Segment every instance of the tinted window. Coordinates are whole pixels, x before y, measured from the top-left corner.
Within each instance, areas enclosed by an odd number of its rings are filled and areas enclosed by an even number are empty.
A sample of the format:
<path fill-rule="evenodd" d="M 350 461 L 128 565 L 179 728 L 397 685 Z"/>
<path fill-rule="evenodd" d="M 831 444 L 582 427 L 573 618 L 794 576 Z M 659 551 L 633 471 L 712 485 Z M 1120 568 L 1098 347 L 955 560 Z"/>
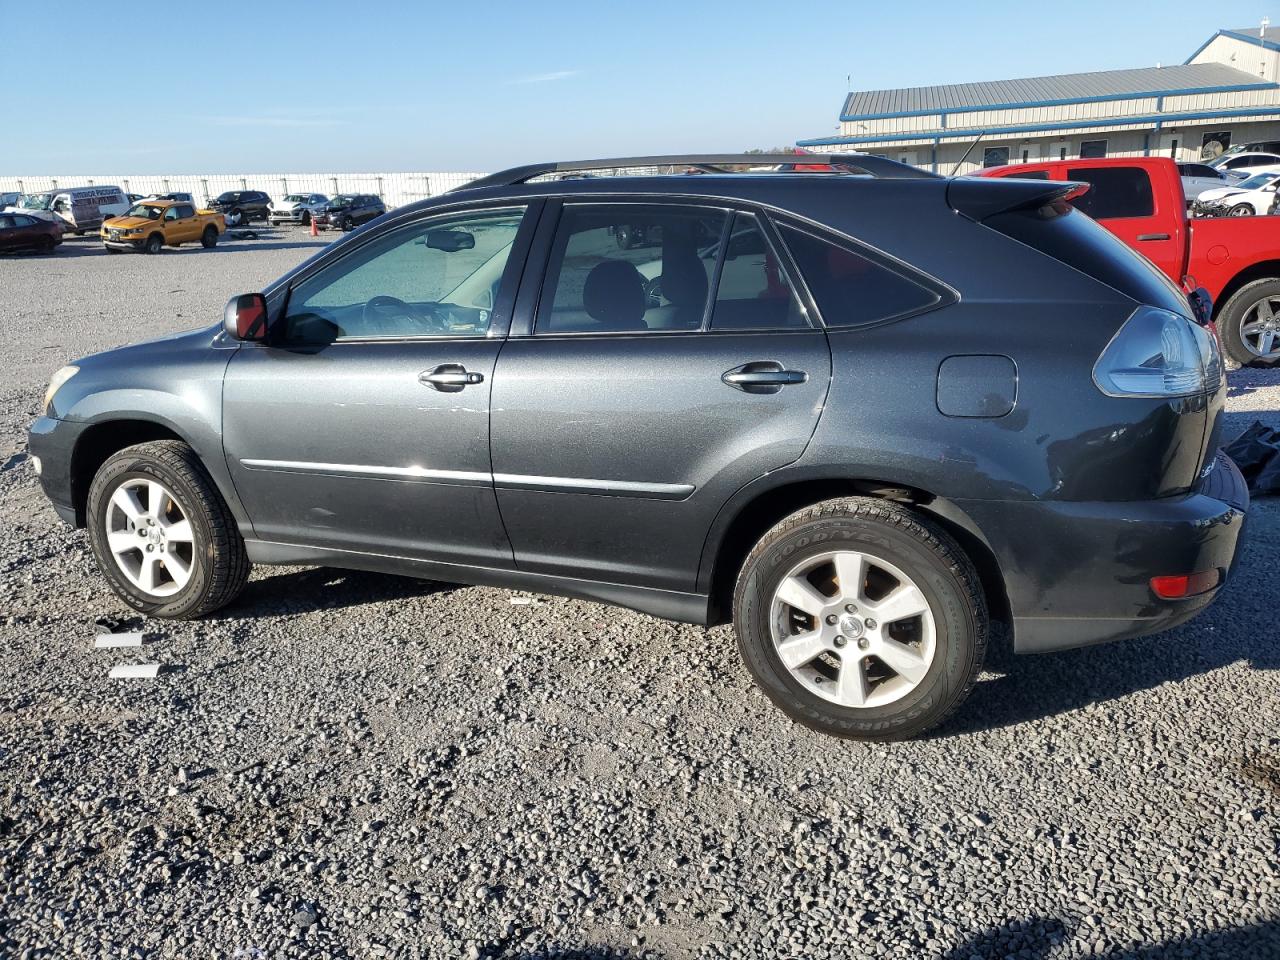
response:
<path fill-rule="evenodd" d="M 705 318 L 715 260 L 722 237 L 726 217 L 723 213 L 678 207 L 630 205 L 606 206 L 569 204 L 564 208 L 556 233 L 535 327 L 536 333 L 640 333 L 652 331 L 701 329 Z"/>
<path fill-rule="evenodd" d="M 827 326 L 855 326 L 892 318 L 923 309 L 940 301 L 937 294 L 903 275 L 852 250 L 791 227 L 781 226 L 781 232 L 791 252 Z"/>
<path fill-rule="evenodd" d="M 1182 176 L 1200 177 L 1216 179 L 1220 179 L 1219 173 L 1213 168 L 1203 164 L 1196 164 L 1188 163 L 1186 164 L 1179 164 L 1179 171 Z"/>
<path fill-rule="evenodd" d="M 480 336 L 486 333 L 506 264 L 524 212 L 522 208 L 435 219 L 386 234 L 304 281 L 291 290 L 285 320 L 285 340 L 294 343 L 324 343 L 343 338 L 451 336 Z"/>
<path fill-rule="evenodd" d="M 753 215 L 739 213 L 734 216 L 726 253 L 719 277 L 711 320 L 711 329 L 722 330 L 804 328 L 808 322 L 792 289 L 778 256 Z M 704 264 L 718 255 L 720 243 L 703 252 Z"/>
<path fill-rule="evenodd" d="M 195 216 L 195 212 L 192 206 L 185 204 L 181 204 L 176 208 L 177 212 L 177 215 L 180 219 L 191 218 Z"/>
<path fill-rule="evenodd" d="M 0 216 L 0 229 L 7 229 L 15 226 L 15 218 L 5 215 L 7 216 Z"/>
<path fill-rule="evenodd" d="M 1145 170 L 1135 167 L 1103 167 L 1099 168 L 1076 168 L 1067 170 L 1069 180 L 1091 183 L 1091 189 L 1073 202 L 1074 206 L 1095 219 L 1131 218 L 1151 216 L 1154 212 L 1154 203 L 1150 179 Z"/>
<path fill-rule="evenodd" d="M 983 168 L 1006 165 L 1009 161 L 1009 149 L 1006 147 L 997 147 L 984 149 L 983 160 Z"/>
<path fill-rule="evenodd" d="M 1047 171 L 1041 170 L 1036 171 L 1026 171 L 1028 172 L 1018 171 L 1007 175 L 1021 179 L 1048 180 L 1049 176 Z"/>
<path fill-rule="evenodd" d="M 1081 143 L 1080 154 L 1081 159 L 1096 158 L 1104 158 L 1107 154 L 1107 139 L 1084 141 Z"/>

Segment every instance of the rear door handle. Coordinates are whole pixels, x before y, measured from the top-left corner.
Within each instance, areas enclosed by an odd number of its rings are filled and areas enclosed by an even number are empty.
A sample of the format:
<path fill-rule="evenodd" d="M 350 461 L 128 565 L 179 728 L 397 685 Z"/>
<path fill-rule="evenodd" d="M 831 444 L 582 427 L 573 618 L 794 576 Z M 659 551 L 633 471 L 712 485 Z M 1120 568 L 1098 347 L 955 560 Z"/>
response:
<path fill-rule="evenodd" d="M 1157 241 L 1168 240 L 1171 238 L 1169 234 L 1165 233 L 1157 233 L 1153 234 L 1144 234 L 1138 235 L 1136 239 L 1139 241 Z"/>
<path fill-rule="evenodd" d="M 771 394 L 779 392 L 783 386 L 807 382 L 807 372 L 784 369 L 781 364 L 774 361 L 754 361 L 736 367 L 724 373 L 721 378 L 726 385 L 745 392 L 760 394 Z"/>
<path fill-rule="evenodd" d="M 442 392 L 457 392 L 462 390 L 465 386 L 479 384 L 485 380 L 482 373 L 468 371 L 460 364 L 442 364 L 428 371 L 421 373 L 418 378 L 420 382 Z"/>

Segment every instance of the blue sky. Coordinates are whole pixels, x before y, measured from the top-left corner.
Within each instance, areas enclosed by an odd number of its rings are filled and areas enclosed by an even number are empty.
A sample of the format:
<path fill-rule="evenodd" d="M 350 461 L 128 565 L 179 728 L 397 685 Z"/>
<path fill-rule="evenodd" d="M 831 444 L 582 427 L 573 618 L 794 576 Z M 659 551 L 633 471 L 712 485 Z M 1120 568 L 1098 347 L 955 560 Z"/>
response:
<path fill-rule="evenodd" d="M 0 33 L 8 39 L 1 62 L 0 174 L 482 170 L 543 159 L 777 146 L 833 133 L 849 74 L 854 89 L 923 85 L 1181 62 L 1218 28 L 1256 25 L 1271 9 L 1249 3 L 1166 2 L 1158 5 L 1081 0 L 1056 8 L 1019 2 L 718 2 L 656 0 L 524 2 L 337 2 L 89 3 L 0 0 Z"/>

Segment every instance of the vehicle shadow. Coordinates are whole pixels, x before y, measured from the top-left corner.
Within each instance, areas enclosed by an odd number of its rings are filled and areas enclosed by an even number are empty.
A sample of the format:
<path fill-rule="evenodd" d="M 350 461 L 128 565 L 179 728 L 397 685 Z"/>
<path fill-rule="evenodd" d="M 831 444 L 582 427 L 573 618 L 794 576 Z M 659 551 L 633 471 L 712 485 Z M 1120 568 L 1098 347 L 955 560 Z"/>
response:
<path fill-rule="evenodd" d="M 414 598 L 454 589 L 452 584 L 379 573 L 320 567 L 281 573 L 251 580 L 233 604 L 209 615 L 208 619 L 238 619 L 273 617 L 286 614 L 349 608 L 376 603 Z"/>
<path fill-rule="evenodd" d="M 1274 574 L 1276 543 L 1280 538 L 1280 503 L 1272 502 L 1251 509 L 1244 553 L 1227 587 L 1207 610 L 1186 624 L 1148 637 L 1045 654 L 1014 655 L 1006 635 L 994 634 L 986 665 L 989 676 L 978 683 L 960 711 L 943 726 L 927 736 L 944 737 L 1006 727 L 1078 709 L 1215 670 L 1242 660 L 1255 670 L 1280 670 L 1280 645 L 1275 638 L 1275 607 L 1280 594 Z"/>
<path fill-rule="evenodd" d="M 1160 960 L 1191 957 L 1270 958 L 1280 957 L 1280 920 L 1270 919 L 1255 923 L 1213 931 L 1200 931 L 1152 945 L 1095 950 L 1088 955 L 1106 960 Z M 974 957 L 995 957 L 1016 956 L 1022 960 L 1045 960 L 1058 955 L 1058 946 L 1069 937 L 1061 920 L 1042 918 L 1012 923 L 979 933 L 939 956 L 939 960 L 970 960 Z"/>

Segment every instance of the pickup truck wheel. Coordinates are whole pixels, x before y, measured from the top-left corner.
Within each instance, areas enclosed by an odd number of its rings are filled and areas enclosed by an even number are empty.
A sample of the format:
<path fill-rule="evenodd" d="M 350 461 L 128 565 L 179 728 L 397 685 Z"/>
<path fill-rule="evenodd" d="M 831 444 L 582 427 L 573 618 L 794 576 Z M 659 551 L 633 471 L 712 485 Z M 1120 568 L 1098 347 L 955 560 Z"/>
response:
<path fill-rule="evenodd" d="M 1218 325 L 1224 348 L 1229 357 L 1242 365 L 1266 365 L 1280 361 L 1280 279 L 1263 279 L 1249 283 L 1232 295 L 1219 314 Z"/>
<path fill-rule="evenodd" d="M 740 652 L 749 670 L 769 698 L 794 720 L 822 732 L 855 739 L 896 740 L 909 738 L 941 723 L 969 694 L 983 665 L 988 627 L 986 603 L 974 565 L 946 532 L 916 513 L 891 502 L 861 497 L 822 502 L 785 518 L 759 540 L 742 567 L 734 593 L 734 617 Z"/>
<path fill-rule="evenodd" d="M 161 252 L 164 244 L 162 234 L 156 233 L 149 236 L 146 241 L 144 247 L 144 251 L 148 254 L 157 254 Z"/>
<path fill-rule="evenodd" d="M 218 234 L 216 228 L 209 226 L 203 232 L 201 240 L 202 246 L 207 249 L 215 247 L 218 240 Z"/>
<path fill-rule="evenodd" d="M 135 609 L 153 617 L 188 618 L 204 615 L 230 602 L 242 590 L 251 566 L 236 522 L 192 448 L 178 441 L 165 440 L 128 447 L 109 458 L 94 477 L 88 496 L 89 540 L 98 564 L 115 593 Z"/>

